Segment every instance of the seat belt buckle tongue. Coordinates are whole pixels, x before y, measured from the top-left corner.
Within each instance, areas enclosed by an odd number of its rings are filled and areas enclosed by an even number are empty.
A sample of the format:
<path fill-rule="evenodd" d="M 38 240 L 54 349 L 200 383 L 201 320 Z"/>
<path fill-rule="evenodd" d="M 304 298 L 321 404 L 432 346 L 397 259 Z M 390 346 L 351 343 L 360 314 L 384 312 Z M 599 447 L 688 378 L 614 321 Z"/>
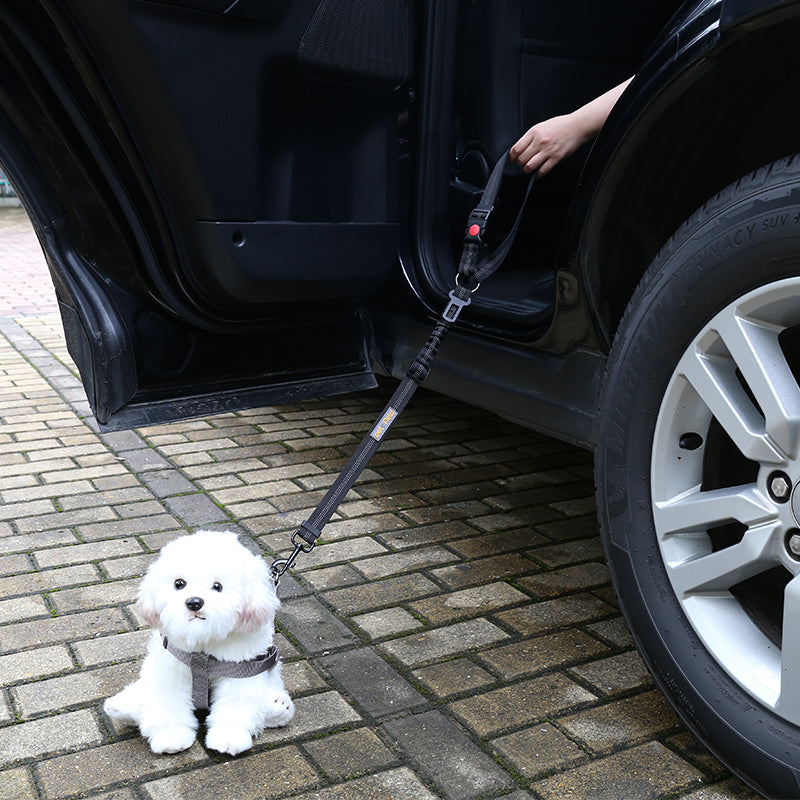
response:
<path fill-rule="evenodd" d="M 465 299 L 461 299 L 455 295 L 455 289 L 449 292 L 450 301 L 443 312 L 442 317 L 448 322 L 452 322 L 456 320 L 460 314 L 463 308 L 471 303 L 471 297 L 469 296 Z"/>

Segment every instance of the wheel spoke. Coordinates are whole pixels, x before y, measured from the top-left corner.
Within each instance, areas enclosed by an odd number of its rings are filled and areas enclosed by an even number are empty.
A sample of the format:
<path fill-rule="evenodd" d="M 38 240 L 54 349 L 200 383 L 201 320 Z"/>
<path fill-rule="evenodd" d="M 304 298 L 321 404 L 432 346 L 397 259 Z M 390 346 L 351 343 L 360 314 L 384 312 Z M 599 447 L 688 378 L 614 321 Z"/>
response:
<path fill-rule="evenodd" d="M 782 453 L 772 445 L 766 434 L 764 419 L 742 386 L 736 374 L 736 364 L 730 356 L 692 348 L 684 355 L 678 366 L 678 372 L 686 378 L 745 457 L 761 463 L 783 464 L 786 460 Z"/>
<path fill-rule="evenodd" d="M 775 535 L 779 530 L 775 524 L 761 526 L 748 530 L 740 542 L 723 549 L 674 566 L 670 570 L 673 587 L 680 597 L 701 593 L 714 593 L 727 592 L 731 586 L 756 575 L 774 566 L 777 562 L 773 545 Z"/>
<path fill-rule="evenodd" d="M 782 351 L 778 337 L 783 328 L 769 323 L 731 313 L 722 316 L 718 331 L 733 360 L 754 396 L 765 418 L 765 431 L 770 440 L 789 458 L 796 458 L 800 453 L 800 390 Z"/>
<path fill-rule="evenodd" d="M 787 584 L 784 594 L 784 604 L 780 692 L 776 710 L 785 717 L 796 724 L 800 724 L 800 639 L 796 630 L 800 614 L 800 576 L 796 576 Z"/>
<path fill-rule="evenodd" d="M 709 528 L 735 521 L 749 527 L 768 521 L 776 516 L 775 507 L 753 486 L 741 486 L 701 492 L 698 486 L 689 492 L 667 501 L 654 504 L 654 517 L 657 529 L 662 536 L 673 534 L 707 530 Z"/>

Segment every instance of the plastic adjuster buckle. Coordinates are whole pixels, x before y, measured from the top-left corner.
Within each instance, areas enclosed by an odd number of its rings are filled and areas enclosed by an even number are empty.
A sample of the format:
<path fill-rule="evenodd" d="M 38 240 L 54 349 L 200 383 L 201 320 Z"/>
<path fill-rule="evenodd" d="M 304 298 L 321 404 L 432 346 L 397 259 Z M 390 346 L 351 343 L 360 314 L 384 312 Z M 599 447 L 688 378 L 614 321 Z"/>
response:
<path fill-rule="evenodd" d="M 482 235 L 485 227 L 478 222 L 472 222 L 467 229 L 465 237 L 465 242 L 478 244 L 482 243 Z"/>
<path fill-rule="evenodd" d="M 485 210 L 475 208 L 468 218 L 466 231 L 464 241 L 468 243 L 472 243 L 481 244 L 483 235 L 488 220 L 489 212 Z"/>

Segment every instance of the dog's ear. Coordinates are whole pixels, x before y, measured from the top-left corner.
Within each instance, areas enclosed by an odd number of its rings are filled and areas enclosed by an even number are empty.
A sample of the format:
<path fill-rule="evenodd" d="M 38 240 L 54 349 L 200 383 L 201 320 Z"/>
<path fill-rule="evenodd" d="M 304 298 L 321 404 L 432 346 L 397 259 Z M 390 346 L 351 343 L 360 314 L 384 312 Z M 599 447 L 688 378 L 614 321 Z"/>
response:
<path fill-rule="evenodd" d="M 155 570 L 155 563 L 148 570 L 143 579 L 139 589 L 136 606 L 139 613 L 147 625 L 152 628 L 158 627 L 159 621 L 159 614 L 157 606 L 156 591 L 158 580 L 154 574 Z"/>
<path fill-rule="evenodd" d="M 137 603 L 137 609 L 142 618 L 149 627 L 154 628 L 158 627 L 159 619 L 158 613 L 155 607 L 149 604 L 144 603 L 140 597 Z"/>
<path fill-rule="evenodd" d="M 244 583 L 245 587 L 238 611 L 237 629 L 244 632 L 253 631 L 266 625 L 271 624 L 280 605 L 276 592 L 267 567 L 262 558 L 254 556 L 248 567 Z"/>

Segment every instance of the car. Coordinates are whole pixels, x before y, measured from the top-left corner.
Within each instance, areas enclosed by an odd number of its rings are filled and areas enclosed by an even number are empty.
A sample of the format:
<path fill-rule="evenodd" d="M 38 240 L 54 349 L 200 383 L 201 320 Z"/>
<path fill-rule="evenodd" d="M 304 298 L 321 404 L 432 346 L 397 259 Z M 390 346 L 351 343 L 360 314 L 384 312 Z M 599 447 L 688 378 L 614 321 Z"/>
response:
<path fill-rule="evenodd" d="M 647 667 L 685 722 L 729 768 L 768 798 L 800 798 L 800 183 L 800 63 L 800 3 L 795 0 L 620 0 L 553 3 L 546 0 L 104 0 L 0 0 L 0 160 L 33 221 L 51 269 L 67 341 L 100 428 L 111 430 L 374 387 L 377 374 L 402 378 L 453 287 L 465 222 L 494 163 L 529 124 L 577 106 L 635 73 L 595 142 L 535 183 L 518 238 L 502 268 L 476 293 L 442 348 L 427 386 L 594 451 L 600 529 L 620 604 Z M 510 171 L 487 231 L 487 247 L 516 214 L 525 178 Z"/>

